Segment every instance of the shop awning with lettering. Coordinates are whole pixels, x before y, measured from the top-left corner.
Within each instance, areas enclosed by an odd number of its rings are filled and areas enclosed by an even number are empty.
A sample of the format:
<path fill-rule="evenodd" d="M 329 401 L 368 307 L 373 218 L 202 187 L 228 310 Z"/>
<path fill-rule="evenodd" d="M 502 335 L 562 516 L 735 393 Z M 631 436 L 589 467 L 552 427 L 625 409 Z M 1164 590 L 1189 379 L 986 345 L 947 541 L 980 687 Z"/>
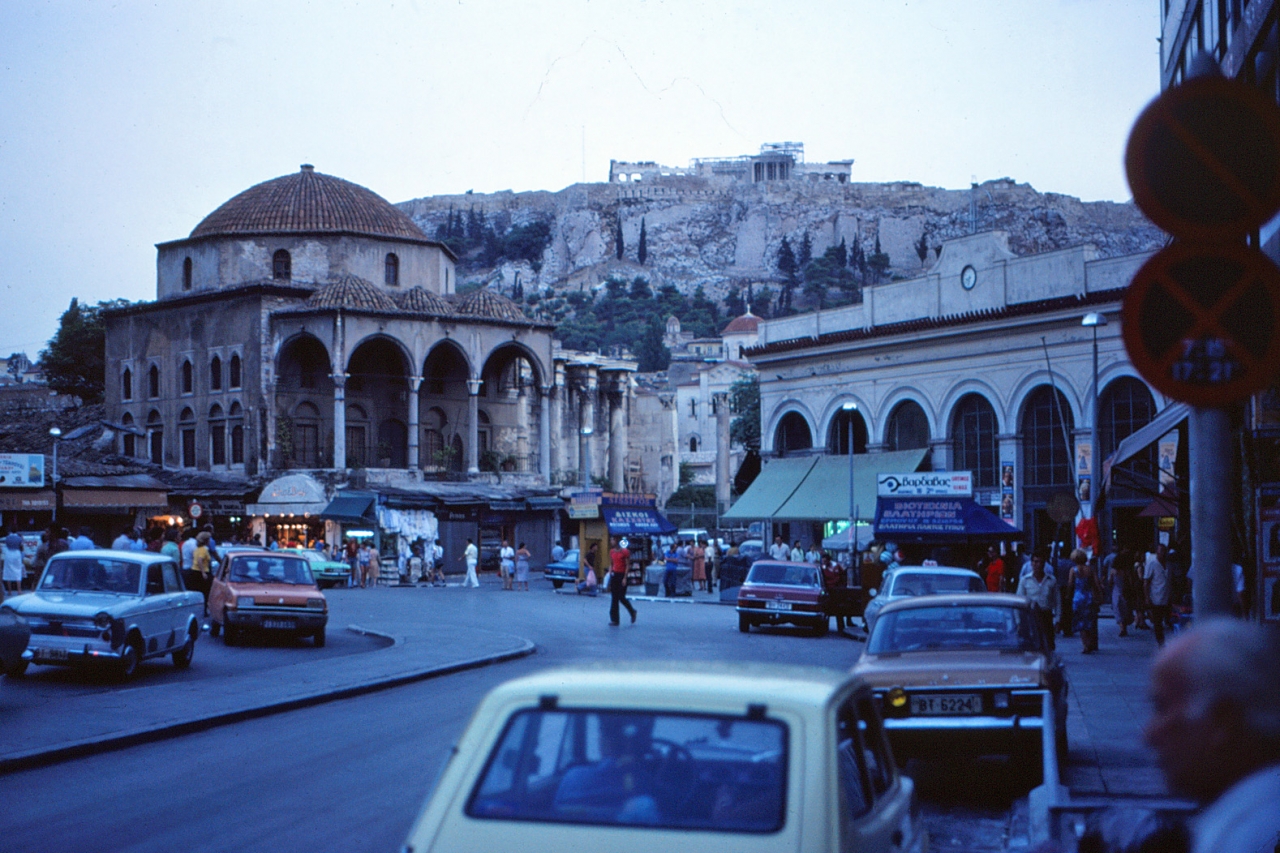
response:
<path fill-rule="evenodd" d="M 924 541 L 952 541 L 976 538 L 1006 539 L 1021 538 L 1021 532 L 969 498 L 965 497 L 905 497 L 905 498 L 878 498 L 874 527 L 877 539 L 919 540 Z"/>
<path fill-rule="evenodd" d="M 678 528 L 655 509 L 635 507 L 606 507 L 601 510 L 610 533 L 617 535 L 640 535 L 653 536 L 674 533 Z"/>
<path fill-rule="evenodd" d="M 34 491 L 28 490 L 16 491 L 0 493 L 0 510 L 7 511 L 47 511 L 53 509 L 55 498 L 53 490 L 44 490 Z"/>

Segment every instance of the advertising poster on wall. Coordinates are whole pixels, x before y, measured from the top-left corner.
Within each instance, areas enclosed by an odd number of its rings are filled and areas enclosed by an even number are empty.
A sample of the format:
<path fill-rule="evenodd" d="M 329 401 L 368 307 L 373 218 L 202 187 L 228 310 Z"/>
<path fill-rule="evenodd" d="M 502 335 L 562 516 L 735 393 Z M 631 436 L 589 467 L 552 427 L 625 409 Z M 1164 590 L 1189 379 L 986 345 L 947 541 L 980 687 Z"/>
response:
<path fill-rule="evenodd" d="M 0 486 L 7 487 L 41 488 L 45 485 L 44 463 L 46 458 L 41 454 L 0 453 Z"/>
<path fill-rule="evenodd" d="M 1014 461 L 1001 461 L 1001 476 L 1000 489 L 1001 493 L 1000 510 L 1000 518 L 1013 524 L 1015 509 L 1015 468 Z"/>
<path fill-rule="evenodd" d="M 1280 483 L 1267 483 L 1258 490 L 1258 544 L 1257 551 L 1260 569 L 1257 590 L 1260 596 L 1259 611 L 1265 619 L 1280 621 Z"/>

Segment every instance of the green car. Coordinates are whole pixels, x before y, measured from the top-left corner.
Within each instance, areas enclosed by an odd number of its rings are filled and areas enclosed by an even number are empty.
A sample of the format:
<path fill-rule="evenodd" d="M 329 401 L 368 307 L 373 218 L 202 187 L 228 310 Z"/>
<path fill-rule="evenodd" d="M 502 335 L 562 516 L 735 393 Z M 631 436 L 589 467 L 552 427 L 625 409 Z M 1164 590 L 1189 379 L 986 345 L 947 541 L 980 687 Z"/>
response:
<path fill-rule="evenodd" d="M 328 559 L 322 554 L 310 549 L 281 549 L 280 553 L 296 554 L 307 560 L 318 587 L 322 589 L 338 586 L 346 586 L 350 580 L 351 569 L 346 563 Z"/>

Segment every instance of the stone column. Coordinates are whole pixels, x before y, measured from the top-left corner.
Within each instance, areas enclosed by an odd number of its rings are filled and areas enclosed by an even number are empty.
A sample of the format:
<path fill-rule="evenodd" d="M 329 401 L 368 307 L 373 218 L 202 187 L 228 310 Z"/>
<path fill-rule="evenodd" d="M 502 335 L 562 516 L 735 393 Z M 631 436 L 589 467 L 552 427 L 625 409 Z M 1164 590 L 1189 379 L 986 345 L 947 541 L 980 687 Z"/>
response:
<path fill-rule="evenodd" d="M 331 375 L 334 386 L 333 445 L 333 467 L 338 470 L 346 469 L 345 404 L 345 381 L 348 376 L 344 373 L 336 373 Z"/>
<path fill-rule="evenodd" d="M 711 396 L 716 418 L 716 471 L 715 490 L 718 515 L 728 510 L 731 493 L 730 486 L 730 425 L 729 396 L 727 392 L 720 392 Z"/>
<path fill-rule="evenodd" d="M 552 446 L 549 470 L 551 474 L 574 468 L 575 464 L 571 458 L 576 447 L 576 442 L 565 442 L 564 425 L 565 406 L 568 401 L 564 363 L 556 363 L 554 369 L 553 382 L 550 388 L 551 398 L 551 418 L 550 431 Z"/>
<path fill-rule="evenodd" d="M 516 448 L 517 471 L 526 473 L 529 469 L 529 396 L 526 387 L 521 385 L 516 392 L 517 435 Z"/>
<path fill-rule="evenodd" d="M 952 442 L 949 438 L 943 439 L 930 439 L 932 467 L 934 471 L 954 470 L 955 460 L 953 459 Z"/>
<path fill-rule="evenodd" d="M 608 469 L 611 488 L 616 492 L 626 491 L 625 474 L 625 463 L 627 448 L 626 390 L 629 379 L 625 373 L 615 377 L 609 395 L 609 417 L 608 456 L 609 460 Z"/>
<path fill-rule="evenodd" d="M 581 421 L 578 433 L 580 465 L 589 465 L 589 459 L 596 455 L 591 453 L 587 446 L 588 442 L 594 446 L 595 438 L 595 399 L 597 391 L 597 374 L 595 366 L 589 367 L 581 397 L 580 416 Z M 586 427 L 591 427 L 592 434 L 588 436 L 582 436 L 582 429 Z M 592 472 L 586 470 L 586 482 L 590 485 Z"/>
<path fill-rule="evenodd" d="M 549 484 L 552 470 L 551 459 L 551 395 L 553 390 L 552 386 L 542 386 L 540 390 L 539 454 L 539 472 Z"/>
<path fill-rule="evenodd" d="M 478 398 L 482 382 L 478 379 L 467 379 L 467 385 L 469 394 L 468 403 L 468 431 L 466 453 L 468 474 L 479 474 L 478 453 Z"/>
<path fill-rule="evenodd" d="M 424 377 L 418 376 L 410 376 L 408 380 L 409 384 L 408 413 L 408 466 L 412 471 L 421 469 L 420 460 L 419 390 Z"/>

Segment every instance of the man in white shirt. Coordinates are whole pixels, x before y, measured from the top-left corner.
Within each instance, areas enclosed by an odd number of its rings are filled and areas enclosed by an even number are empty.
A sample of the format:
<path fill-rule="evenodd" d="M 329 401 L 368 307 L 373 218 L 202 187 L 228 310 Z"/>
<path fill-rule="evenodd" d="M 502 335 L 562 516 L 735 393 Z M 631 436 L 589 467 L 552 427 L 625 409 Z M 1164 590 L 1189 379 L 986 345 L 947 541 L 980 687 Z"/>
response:
<path fill-rule="evenodd" d="M 1169 573 L 1167 563 L 1167 546 L 1162 543 L 1157 545 L 1156 552 L 1148 556 L 1144 569 L 1143 578 L 1145 599 L 1150 611 L 1153 631 L 1158 645 L 1163 646 L 1165 637 L 1164 631 L 1171 612 L 1170 604 Z"/>
<path fill-rule="evenodd" d="M 822 555 L 816 545 L 811 545 L 804 555 L 805 562 L 816 565 L 820 563 Z"/>
<path fill-rule="evenodd" d="M 1045 571 L 1046 555 L 1043 551 L 1037 551 L 1030 558 L 1031 573 L 1020 578 L 1016 594 L 1030 600 L 1035 606 L 1035 612 L 1040 621 L 1042 631 L 1046 634 L 1051 649 L 1055 647 L 1055 633 L 1053 628 L 1058 616 L 1060 605 L 1060 597 L 1057 591 L 1055 576 Z"/>
<path fill-rule="evenodd" d="M 793 562 L 803 562 L 804 558 L 804 552 L 801 547 L 800 540 L 796 540 L 789 554 L 789 559 Z"/>
<path fill-rule="evenodd" d="M 192 562 L 197 545 L 196 540 L 196 534 L 193 528 L 184 532 L 184 538 L 180 549 L 183 571 L 190 571 L 192 568 Z"/>
<path fill-rule="evenodd" d="M 479 587 L 478 578 L 476 572 L 479 552 L 472 539 L 468 538 L 463 557 L 466 565 L 466 576 L 463 583 L 463 587 Z"/>
<path fill-rule="evenodd" d="M 133 540 L 131 535 L 134 531 L 130 529 L 121 533 L 112 543 L 111 550 L 126 551 L 132 550 Z"/>
<path fill-rule="evenodd" d="M 1191 822 L 1192 852 L 1235 851 L 1242 853 L 1274 853 L 1280 840 L 1280 688 L 1280 637 L 1275 628 L 1220 616 L 1198 621 L 1195 628 L 1177 637 L 1157 655 L 1151 670 L 1153 714 L 1144 731 L 1146 743 L 1153 748 L 1171 791 L 1198 801 L 1204 808 Z"/>
<path fill-rule="evenodd" d="M 769 554 L 772 559 L 777 560 L 787 560 L 789 557 L 789 549 L 786 545 L 781 536 L 775 536 L 773 544 L 769 548 Z"/>

